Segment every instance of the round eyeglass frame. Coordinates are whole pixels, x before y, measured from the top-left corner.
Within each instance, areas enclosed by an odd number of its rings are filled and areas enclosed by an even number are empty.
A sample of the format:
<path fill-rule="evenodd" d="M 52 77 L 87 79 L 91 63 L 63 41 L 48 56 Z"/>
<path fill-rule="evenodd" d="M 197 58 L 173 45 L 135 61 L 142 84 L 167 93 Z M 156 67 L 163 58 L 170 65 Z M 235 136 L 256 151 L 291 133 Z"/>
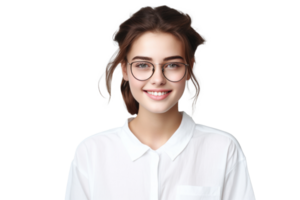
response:
<path fill-rule="evenodd" d="M 161 64 L 159 65 L 163 65 L 162 69 L 162 73 L 163 75 L 168 81 L 173 82 L 178 82 L 182 80 L 185 76 L 186 74 L 187 68 L 189 65 L 190 64 L 186 64 L 178 62 L 167 62 L 169 63 Z M 185 67 L 185 72 L 183 76 L 180 80 L 176 81 L 172 81 L 167 78 L 164 73 L 164 66 L 168 64 L 170 63 L 179 63 L 184 65 Z M 151 78 L 153 75 L 155 71 L 155 67 L 153 63 L 146 61 L 141 61 L 143 62 L 151 64 L 153 66 L 152 71 L 152 75 L 147 79 L 141 80 L 135 77 L 132 71 L 132 64 L 136 62 L 142 62 L 140 61 L 135 61 L 127 64 L 131 65 L 130 66 L 130 70 L 133 77 L 137 80 L 141 81 L 145 81 Z"/>

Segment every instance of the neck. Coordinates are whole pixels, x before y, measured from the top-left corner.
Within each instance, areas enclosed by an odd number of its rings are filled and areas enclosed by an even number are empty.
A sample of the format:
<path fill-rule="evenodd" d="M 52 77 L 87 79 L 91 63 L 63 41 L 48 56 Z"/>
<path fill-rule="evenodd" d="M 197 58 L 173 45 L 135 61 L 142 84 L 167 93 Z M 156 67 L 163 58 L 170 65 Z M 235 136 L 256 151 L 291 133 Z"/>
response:
<path fill-rule="evenodd" d="M 158 149 L 161 146 L 168 141 L 168 140 L 179 127 L 182 119 L 182 115 L 178 112 L 178 103 L 171 108 L 171 109 L 164 113 L 155 113 L 151 112 L 140 106 L 137 117 L 132 120 L 129 124 L 129 127 L 133 134 L 144 144 L 150 146 L 154 150 Z"/>

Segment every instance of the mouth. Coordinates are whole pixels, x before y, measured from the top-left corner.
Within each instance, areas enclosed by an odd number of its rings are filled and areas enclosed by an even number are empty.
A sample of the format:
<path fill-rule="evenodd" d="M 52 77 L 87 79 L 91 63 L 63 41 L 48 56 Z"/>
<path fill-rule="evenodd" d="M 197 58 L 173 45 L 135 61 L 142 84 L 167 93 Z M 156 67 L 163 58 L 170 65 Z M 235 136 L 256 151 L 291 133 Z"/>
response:
<path fill-rule="evenodd" d="M 142 91 L 146 92 L 150 92 L 152 91 L 144 90 Z M 167 94 L 173 91 L 171 90 L 165 92 L 167 92 Z"/>
<path fill-rule="evenodd" d="M 156 91 L 156 92 L 149 90 L 143 90 L 148 97 L 152 99 L 157 101 L 162 100 L 167 98 L 172 91 L 173 90 L 163 90 L 159 92 Z"/>

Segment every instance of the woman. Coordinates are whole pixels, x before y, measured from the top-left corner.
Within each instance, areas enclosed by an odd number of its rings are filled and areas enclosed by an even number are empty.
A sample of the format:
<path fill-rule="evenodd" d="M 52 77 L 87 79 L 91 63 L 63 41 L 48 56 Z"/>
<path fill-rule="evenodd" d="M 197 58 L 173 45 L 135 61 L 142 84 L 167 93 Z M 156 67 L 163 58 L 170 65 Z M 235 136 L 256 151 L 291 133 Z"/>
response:
<path fill-rule="evenodd" d="M 108 64 L 106 72 L 106 82 L 109 95 L 112 76 L 116 67 L 121 64 L 123 76 L 121 87 L 122 94 L 129 113 L 138 115 L 125 120 L 124 126 L 112 129 L 90 136 L 79 144 L 71 166 L 66 195 L 66 200 L 195 200 L 251 200 L 255 199 L 247 167 L 246 159 L 238 142 L 232 135 L 223 131 L 195 123 L 191 117 L 183 111 L 178 112 L 178 102 L 184 92 L 186 81 L 191 79 L 199 92 L 199 85 L 193 73 L 194 55 L 198 46 L 204 43 L 204 39 L 191 27 L 191 21 L 190 17 L 166 6 L 156 7 L 157 8 L 146 7 L 141 9 L 120 25 L 120 28 L 114 39 L 119 43 L 119 51 L 115 58 Z"/>

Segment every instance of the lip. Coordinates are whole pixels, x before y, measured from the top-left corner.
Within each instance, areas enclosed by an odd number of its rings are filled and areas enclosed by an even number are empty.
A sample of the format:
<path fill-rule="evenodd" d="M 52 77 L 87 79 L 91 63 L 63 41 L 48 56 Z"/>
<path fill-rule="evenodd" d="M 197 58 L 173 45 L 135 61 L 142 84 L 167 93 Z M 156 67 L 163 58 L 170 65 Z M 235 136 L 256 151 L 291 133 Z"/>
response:
<path fill-rule="evenodd" d="M 173 90 L 161 89 L 148 89 L 150 90 L 145 89 L 144 91 L 148 91 L 157 92 L 164 92 L 171 91 Z"/>
<path fill-rule="evenodd" d="M 169 94 L 173 91 L 171 90 L 172 91 L 168 90 L 148 90 L 151 91 L 171 91 L 167 93 L 167 94 L 159 96 L 152 95 L 150 94 L 145 90 L 144 91 L 151 99 L 156 100 L 162 100 L 169 96 Z"/>

